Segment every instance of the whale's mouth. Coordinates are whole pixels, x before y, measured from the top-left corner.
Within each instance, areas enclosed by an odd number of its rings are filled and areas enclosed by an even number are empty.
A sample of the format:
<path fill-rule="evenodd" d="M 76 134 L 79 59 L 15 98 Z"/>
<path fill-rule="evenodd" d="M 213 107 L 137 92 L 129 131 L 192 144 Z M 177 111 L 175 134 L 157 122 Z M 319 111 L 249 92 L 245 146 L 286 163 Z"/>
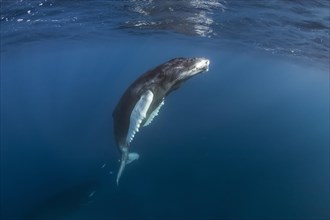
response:
<path fill-rule="evenodd" d="M 185 65 L 185 68 L 184 66 L 180 67 L 186 70 L 182 71 L 178 77 L 178 80 L 186 80 L 196 75 L 209 70 L 209 68 L 210 60 L 205 58 L 192 58 L 194 59 L 189 59 Z"/>
<path fill-rule="evenodd" d="M 209 70 L 209 66 L 210 62 L 208 59 L 204 58 L 199 58 L 196 64 L 195 63 L 196 72 L 199 73 L 204 71 L 208 71 Z"/>
<path fill-rule="evenodd" d="M 188 75 L 190 76 L 194 76 L 195 75 L 209 70 L 209 68 L 210 60 L 205 58 L 196 58 L 196 60 L 191 70 L 190 70 Z"/>

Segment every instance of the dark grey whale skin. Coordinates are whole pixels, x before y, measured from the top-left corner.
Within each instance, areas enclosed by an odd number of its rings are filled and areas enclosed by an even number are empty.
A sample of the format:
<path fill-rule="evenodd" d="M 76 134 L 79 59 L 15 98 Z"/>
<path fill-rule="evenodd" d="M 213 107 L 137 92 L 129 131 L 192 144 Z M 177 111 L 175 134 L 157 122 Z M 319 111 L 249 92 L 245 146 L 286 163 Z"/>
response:
<path fill-rule="evenodd" d="M 135 80 L 128 88 L 123 95 L 114 110 L 112 115 L 114 122 L 114 133 L 117 145 L 119 148 L 128 145 L 126 142 L 126 138 L 129 126 L 131 112 L 143 93 L 149 90 L 153 92 L 154 96 L 153 100 L 147 113 L 147 117 L 157 108 L 164 98 L 173 91 L 179 88 L 183 82 L 192 77 L 180 78 L 179 75 L 183 72 L 191 69 L 196 61 L 202 58 L 175 58 L 152 69 L 148 71 Z M 143 125 L 146 118 L 142 123 Z"/>

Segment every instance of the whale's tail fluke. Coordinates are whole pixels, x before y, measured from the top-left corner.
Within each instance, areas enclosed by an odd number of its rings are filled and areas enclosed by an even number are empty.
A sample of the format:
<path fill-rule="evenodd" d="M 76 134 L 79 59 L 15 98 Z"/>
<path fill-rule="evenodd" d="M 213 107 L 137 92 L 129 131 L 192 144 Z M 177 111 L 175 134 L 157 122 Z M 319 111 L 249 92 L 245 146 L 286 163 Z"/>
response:
<path fill-rule="evenodd" d="M 117 176 L 116 183 L 117 181 L 117 187 L 119 184 L 119 180 L 123 172 L 126 165 L 127 164 L 128 164 L 134 161 L 135 160 L 139 159 L 139 154 L 135 153 L 128 153 L 128 151 L 122 151 L 122 156 L 121 163 Z"/>

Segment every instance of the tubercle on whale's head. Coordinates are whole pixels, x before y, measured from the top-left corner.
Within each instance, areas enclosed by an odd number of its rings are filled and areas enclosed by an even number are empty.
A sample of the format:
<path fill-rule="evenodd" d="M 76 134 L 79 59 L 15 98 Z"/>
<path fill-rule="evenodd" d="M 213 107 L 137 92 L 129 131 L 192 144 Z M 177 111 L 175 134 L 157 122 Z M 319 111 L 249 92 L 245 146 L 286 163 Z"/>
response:
<path fill-rule="evenodd" d="M 170 68 L 167 68 L 166 75 L 167 80 L 171 83 L 173 88 L 171 89 L 177 89 L 181 84 L 189 79 L 194 76 L 206 71 L 208 71 L 210 62 L 210 60 L 205 58 L 177 58 L 170 60 L 168 63 Z"/>
<path fill-rule="evenodd" d="M 182 74 L 180 75 L 193 75 L 206 71 L 208 71 L 210 62 L 209 59 L 203 58 L 189 58 L 191 59 L 187 59 L 187 63 L 184 65 L 187 65 L 187 72 L 185 72 Z"/>

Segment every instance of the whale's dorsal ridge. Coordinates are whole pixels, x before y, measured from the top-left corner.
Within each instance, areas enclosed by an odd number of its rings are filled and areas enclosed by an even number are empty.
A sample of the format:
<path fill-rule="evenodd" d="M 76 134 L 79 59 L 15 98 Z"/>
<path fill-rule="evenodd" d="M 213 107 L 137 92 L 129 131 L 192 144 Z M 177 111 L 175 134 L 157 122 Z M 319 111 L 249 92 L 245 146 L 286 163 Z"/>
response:
<path fill-rule="evenodd" d="M 131 113 L 130 120 L 129 128 L 128 130 L 126 142 L 128 144 L 132 141 L 135 135 L 139 130 L 140 126 L 142 122 L 146 117 L 147 112 L 153 100 L 154 94 L 149 90 L 146 91 L 146 92 L 142 94 L 139 100 L 135 105 Z"/>

